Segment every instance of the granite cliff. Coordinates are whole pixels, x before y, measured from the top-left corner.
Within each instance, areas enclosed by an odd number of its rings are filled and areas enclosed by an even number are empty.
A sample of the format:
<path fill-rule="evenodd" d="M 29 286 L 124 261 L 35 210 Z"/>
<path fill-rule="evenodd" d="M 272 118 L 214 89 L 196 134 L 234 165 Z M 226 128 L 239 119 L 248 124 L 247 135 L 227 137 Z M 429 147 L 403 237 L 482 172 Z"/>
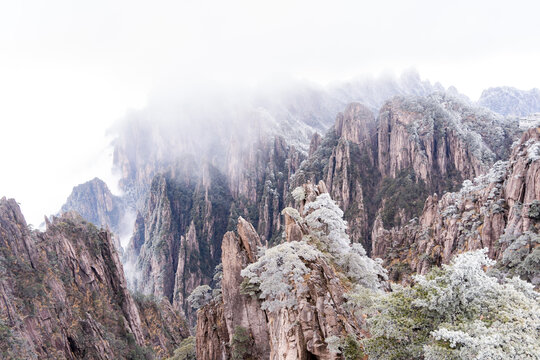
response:
<path fill-rule="evenodd" d="M 501 270 L 520 276 L 538 286 L 540 282 L 539 265 L 540 244 L 538 215 L 540 194 L 539 190 L 540 178 L 540 128 L 533 128 L 528 130 L 512 147 L 512 154 L 507 161 L 499 161 L 485 174 L 466 181 L 458 192 L 450 192 L 441 196 L 433 195 L 426 200 L 421 216 L 401 228 L 385 230 L 378 217 L 373 230 L 373 255 L 382 257 L 395 280 L 413 272 L 424 273 L 432 266 L 447 263 L 454 254 L 476 249 L 489 248 L 488 254 L 491 258 L 498 259 Z"/>
<path fill-rule="evenodd" d="M 305 198 L 297 204 L 305 217 L 301 217 L 296 209 L 288 208 L 284 211 L 286 226 L 286 243 L 256 253 L 255 249 L 262 246 L 254 227 L 243 219 L 239 219 L 236 232 L 229 232 L 225 235 L 222 247 L 223 278 L 221 283 L 222 295 L 215 298 L 198 311 L 197 334 L 197 353 L 198 359 L 316 359 L 343 359 L 342 355 L 331 346 L 334 339 L 346 338 L 349 344 L 345 351 L 356 356 L 361 352 L 357 340 L 366 336 L 362 329 L 362 316 L 347 306 L 347 295 L 353 278 L 367 286 L 378 287 L 383 285 L 385 273 L 376 262 L 366 257 L 362 250 L 358 253 L 346 243 L 338 250 L 340 258 L 352 257 L 354 265 L 361 267 L 360 271 L 336 257 L 334 243 L 322 233 L 315 232 L 311 221 L 326 221 L 319 218 L 319 205 L 328 206 L 325 210 L 342 214 L 329 197 L 324 183 L 320 182 L 317 186 L 306 184 L 303 188 Z M 343 241 L 349 241 L 344 229 L 339 228 Z M 330 246 L 324 250 L 318 250 L 321 242 Z"/>
<path fill-rule="evenodd" d="M 160 357 L 170 355 L 174 349 L 188 333 L 183 321 L 170 305 L 147 298 L 132 296 L 128 290 L 122 267 L 110 232 L 98 229 L 71 211 L 46 222 L 47 230 L 43 232 L 29 230 L 16 201 L 2 198 L 0 202 L 0 335 L 0 354 L 7 359 L 116 359 L 120 358 L 133 359 Z"/>

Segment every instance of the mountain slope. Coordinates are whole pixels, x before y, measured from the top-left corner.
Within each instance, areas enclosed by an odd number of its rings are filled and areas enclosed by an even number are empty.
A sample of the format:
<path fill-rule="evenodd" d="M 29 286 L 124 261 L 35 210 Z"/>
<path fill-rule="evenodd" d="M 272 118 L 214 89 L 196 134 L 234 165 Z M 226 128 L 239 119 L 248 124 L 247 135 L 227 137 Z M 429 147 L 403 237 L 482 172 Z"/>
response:
<path fill-rule="evenodd" d="M 75 359 L 86 358 L 99 359 L 136 358 L 169 355 L 188 333 L 182 326 L 182 319 L 168 306 L 153 302 L 135 301 L 128 291 L 121 264 L 109 232 L 100 230 L 74 213 L 67 213 L 51 222 L 47 221 L 47 229 L 44 233 L 29 230 L 16 202 L 2 198 L 0 204 L 0 306 L 1 340 L 0 351 L 3 358 L 48 359 Z"/>
<path fill-rule="evenodd" d="M 527 131 L 513 147 L 510 160 L 497 162 L 487 174 L 477 177 L 472 181 L 466 180 L 459 192 L 447 193 L 440 197 L 436 195 L 429 197 L 420 218 L 399 229 L 384 230 L 378 218 L 373 231 L 373 255 L 382 257 L 396 279 L 411 272 L 425 273 L 431 266 L 447 263 L 455 253 L 487 247 L 491 258 L 499 259 L 507 270 L 523 277 L 536 285 L 540 284 L 538 260 L 540 241 L 539 233 L 540 227 L 538 212 L 540 195 L 540 128 L 534 128 Z"/>

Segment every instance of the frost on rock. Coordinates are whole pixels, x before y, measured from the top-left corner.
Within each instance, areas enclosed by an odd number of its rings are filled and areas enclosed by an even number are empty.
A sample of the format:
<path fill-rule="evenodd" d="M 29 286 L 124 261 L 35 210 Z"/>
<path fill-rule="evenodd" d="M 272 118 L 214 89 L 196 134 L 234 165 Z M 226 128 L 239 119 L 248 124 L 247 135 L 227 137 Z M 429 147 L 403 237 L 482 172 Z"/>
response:
<path fill-rule="evenodd" d="M 529 146 L 527 150 L 527 157 L 530 162 L 532 162 L 536 161 L 540 159 L 540 142 L 536 141 Z"/>

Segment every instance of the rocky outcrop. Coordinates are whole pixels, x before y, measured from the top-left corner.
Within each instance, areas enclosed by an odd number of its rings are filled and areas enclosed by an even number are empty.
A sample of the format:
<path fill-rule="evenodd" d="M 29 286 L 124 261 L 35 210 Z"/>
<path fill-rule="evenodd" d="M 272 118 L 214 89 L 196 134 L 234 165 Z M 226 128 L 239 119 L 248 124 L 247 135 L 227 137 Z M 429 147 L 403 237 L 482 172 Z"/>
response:
<path fill-rule="evenodd" d="M 223 265 L 222 297 L 215 299 L 198 311 L 197 334 L 197 355 L 199 360 L 212 359 L 227 359 L 231 356 L 241 358 L 270 359 L 342 359 L 341 355 L 331 351 L 326 340 L 333 336 L 343 336 L 350 333 L 361 338 L 361 324 L 346 308 L 344 295 L 347 291 L 334 267 L 322 257 L 306 264 L 309 270 L 305 277 L 308 281 L 306 291 L 295 292 L 294 307 L 283 307 L 271 310 L 263 310 L 262 302 L 255 296 L 243 291 L 245 281 L 240 272 L 248 265 L 256 261 L 257 257 L 254 249 L 260 245 L 260 239 L 252 225 L 240 217 L 237 227 L 237 232 L 228 232 L 223 239 L 222 261 Z M 287 241 L 297 241 L 298 232 L 304 236 L 307 229 L 286 213 L 286 227 Z M 306 195 L 304 203 L 315 200 L 316 196 L 327 191 L 325 184 L 321 182 L 316 186 L 309 184 L 305 185 L 304 190 Z"/>
<path fill-rule="evenodd" d="M 0 267 L 0 308 L 1 338 L 0 347 L 4 358 L 18 358 L 35 359 L 39 358 L 70 359 L 84 358 L 103 359 L 113 359 L 156 354 L 161 356 L 170 355 L 183 337 L 187 336 L 186 329 L 177 325 L 183 322 L 175 312 L 164 310 L 168 315 L 160 319 L 170 331 L 165 332 L 132 297 L 128 290 L 120 262 L 109 232 L 97 228 L 71 211 L 46 223 L 48 228 L 45 232 L 29 231 L 16 201 L 3 198 L 0 202 Z"/>
<path fill-rule="evenodd" d="M 197 325 L 197 349 L 198 359 L 228 359 L 227 355 L 231 353 L 230 341 L 239 329 L 243 329 L 253 339 L 258 340 L 250 346 L 253 357 L 259 359 L 267 358 L 270 351 L 266 314 L 261 308 L 257 299 L 241 293 L 241 286 L 243 279 L 240 274 L 242 269 L 256 260 L 257 248 L 261 246 L 260 238 L 251 224 L 240 217 L 237 226 L 237 234 L 233 232 L 227 232 L 224 237 L 222 245 L 222 254 L 223 276 L 221 284 L 222 290 L 222 297 L 199 311 Z M 209 331 L 209 321 L 226 326 L 220 331 Z M 214 354 L 224 355 L 219 357 L 209 357 Z M 209 350 L 210 345 L 218 347 Z M 222 332 L 226 329 L 226 335 Z M 225 339 L 230 340 L 224 343 Z"/>
<path fill-rule="evenodd" d="M 378 221 L 373 230 L 373 255 L 385 259 L 385 264 L 391 268 L 396 279 L 402 275 L 412 272 L 425 273 L 431 266 L 446 263 L 457 253 L 482 248 L 489 248 L 489 257 L 501 260 L 502 264 L 517 271 L 521 263 L 528 260 L 534 268 L 540 241 L 538 234 L 540 226 L 536 210 L 540 196 L 540 128 L 529 129 L 513 148 L 509 161 L 496 163 L 487 174 L 478 177 L 472 181 L 465 181 L 459 192 L 445 194 L 440 198 L 436 195 L 429 197 L 425 204 L 423 212 L 419 219 L 400 229 L 384 230 Z M 518 273 L 531 281 L 537 276 L 534 269 L 523 268 L 523 273 Z M 539 277 L 535 284 L 540 283 Z"/>
<path fill-rule="evenodd" d="M 99 227 L 109 228 L 115 235 L 116 248 L 120 248 L 120 234 L 124 232 L 124 228 L 130 224 L 124 224 L 127 220 L 125 217 L 127 210 L 122 198 L 114 195 L 110 191 L 105 182 L 98 178 L 94 179 L 80 185 L 74 187 L 72 192 L 61 209 L 62 213 L 70 211 L 74 211 L 78 213 L 86 220 Z"/>
<path fill-rule="evenodd" d="M 418 177 L 426 183 L 431 192 L 441 192 L 448 188 L 447 182 L 473 178 L 483 173 L 497 160 L 505 157 L 505 151 L 512 142 L 517 123 L 505 120 L 489 112 L 468 105 L 460 100 L 441 94 L 435 94 L 426 98 L 395 98 L 382 106 L 379 118 L 378 149 L 379 169 L 383 177 L 397 177 L 400 171 L 411 169 Z"/>
<path fill-rule="evenodd" d="M 336 119 L 335 130 L 336 135 L 339 139 L 328 160 L 328 167 L 325 180 L 331 196 L 345 213 L 350 225 L 350 236 L 354 242 L 360 242 L 369 250 L 370 211 L 366 208 L 371 206 L 371 202 L 365 201 L 364 194 L 373 194 L 376 190 L 376 186 L 379 176 L 376 166 L 376 156 L 375 152 L 376 140 L 376 121 L 370 110 L 360 104 L 354 103 L 348 106 L 344 113 L 340 113 Z"/>
<path fill-rule="evenodd" d="M 387 229 L 404 226 L 408 221 L 421 213 L 425 199 L 431 194 L 455 190 L 463 180 L 483 174 L 496 160 L 508 157 L 508 148 L 519 132 L 517 122 L 505 119 L 486 110 L 473 107 L 464 101 L 446 94 L 434 94 L 427 97 L 397 97 L 385 102 L 376 120 L 367 108 L 359 104 L 350 104 L 343 114 L 338 115 L 334 128 L 328 132 L 311 156 L 304 162 L 291 181 L 293 188 L 308 181 L 315 182 L 324 178 L 331 195 L 345 212 L 345 217 L 349 223 L 350 235 L 354 242 L 360 242 L 370 252 L 373 225 Z"/>
<path fill-rule="evenodd" d="M 176 308 L 187 312 L 188 317 L 193 318 L 195 315 L 192 309 L 187 306 L 186 297 L 198 286 L 202 283 L 201 275 L 198 271 L 202 268 L 201 254 L 198 241 L 194 222 L 192 221 L 185 236 L 181 236 L 180 241 L 180 248 L 178 256 L 178 265 L 176 270 L 174 288 L 173 303 Z M 209 281 L 205 279 L 205 282 Z"/>

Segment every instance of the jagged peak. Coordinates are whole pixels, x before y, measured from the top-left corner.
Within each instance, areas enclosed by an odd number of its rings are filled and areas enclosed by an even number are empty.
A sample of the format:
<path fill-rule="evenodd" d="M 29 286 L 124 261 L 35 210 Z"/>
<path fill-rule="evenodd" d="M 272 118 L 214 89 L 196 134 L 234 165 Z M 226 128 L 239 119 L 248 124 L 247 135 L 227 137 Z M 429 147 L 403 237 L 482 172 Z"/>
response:
<path fill-rule="evenodd" d="M 338 137 L 356 144 L 359 144 L 366 141 L 369 141 L 376 127 L 375 118 L 371 110 L 367 107 L 360 103 L 350 103 L 343 112 L 338 114 L 335 123 L 335 130 Z"/>
<path fill-rule="evenodd" d="M 250 261 L 253 262 L 256 260 L 257 254 L 257 249 L 262 246 L 259 236 L 256 231 L 252 224 L 244 219 L 243 217 L 239 217 L 237 227 L 237 231 L 241 242 L 245 250 Z"/>

